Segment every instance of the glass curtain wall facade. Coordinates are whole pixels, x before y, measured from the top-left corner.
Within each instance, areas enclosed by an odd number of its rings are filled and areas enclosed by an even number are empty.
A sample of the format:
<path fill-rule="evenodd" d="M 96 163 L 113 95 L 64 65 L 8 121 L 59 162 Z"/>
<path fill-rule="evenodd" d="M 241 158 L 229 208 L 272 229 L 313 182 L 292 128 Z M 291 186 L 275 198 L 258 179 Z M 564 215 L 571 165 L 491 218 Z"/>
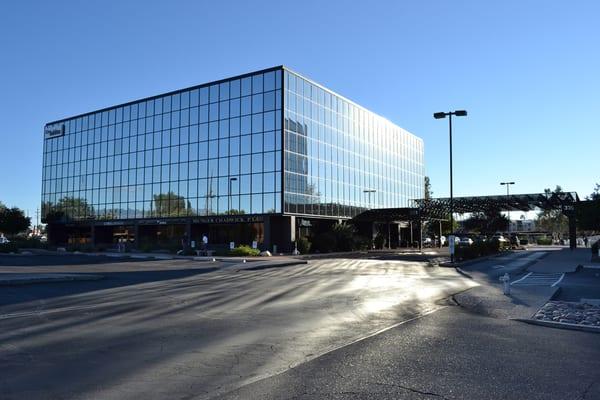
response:
<path fill-rule="evenodd" d="M 42 206 L 44 217 L 56 211 L 70 220 L 112 220 L 199 215 L 281 213 L 281 166 L 282 144 L 281 139 L 282 69 L 275 68 L 232 79 L 225 80 L 75 117 L 46 125 L 43 155 Z"/>
<path fill-rule="evenodd" d="M 159 225 L 178 225 L 177 231 L 185 230 L 185 237 L 198 241 L 203 233 L 210 232 L 211 240 L 261 242 L 263 233 L 226 234 L 245 228 L 241 224 L 258 224 L 264 234 L 264 247 L 277 242 L 280 249 L 289 249 L 296 234 L 296 215 L 302 220 L 297 225 L 305 228 L 313 225 L 303 220 L 320 219 L 324 227 L 333 220 L 351 218 L 368 208 L 412 207 L 411 199 L 422 198 L 424 174 L 423 141 L 385 119 L 281 66 L 156 96 L 49 123 L 44 127 L 43 173 L 42 173 L 42 211 L 44 220 L 66 228 L 62 231 L 66 237 L 79 229 L 80 234 L 96 242 L 96 237 L 109 242 L 125 231 L 134 232 L 135 241 L 146 236 L 164 237 Z"/>
<path fill-rule="evenodd" d="M 284 212 L 294 214 L 336 217 L 342 218 L 354 216 L 368 208 L 412 207 L 411 199 L 423 198 L 424 170 L 424 145 L 421 139 L 377 115 L 301 76 L 286 69 L 284 73 L 284 117 L 285 131 L 284 154 L 285 181 L 284 192 Z"/>

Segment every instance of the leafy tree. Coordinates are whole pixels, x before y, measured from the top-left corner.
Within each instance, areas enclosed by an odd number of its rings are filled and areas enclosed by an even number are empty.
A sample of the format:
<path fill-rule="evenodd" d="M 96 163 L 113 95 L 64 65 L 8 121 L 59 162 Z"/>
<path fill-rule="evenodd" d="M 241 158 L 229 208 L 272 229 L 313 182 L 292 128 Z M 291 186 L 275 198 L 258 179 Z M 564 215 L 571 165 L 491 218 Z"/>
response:
<path fill-rule="evenodd" d="M 87 200 L 84 198 L 66 196 L 58 200 L 56 204 L 45 202 L 42 203 L 42 222 L 49 223 L 60 221 L 65 222 L 68 220 L 77 219 L 94 216 L 94 211 L 92 206 L 88 204 Z"/>
<path fill-rule="evenodd" d="M 245 210 L 241 209 L 240 210 L 236 209 L 231 209 L 225 214 L 232 215 L 241 215 L 245 214 Z"/>
<path fill-rule="evenodd" d="M 425 200 L 429 200 L 432 198 L 433 192 L 431 191 L 431 187 L 430 178 L 427 176 L 425 176 L 424 179 L 424 198 Z"/>
<path fill-rule="evenodd" d="M 577 220 L 578 228 L 587 231 L 600 231 L 600 184 L 596 183 L 594 190 L 589 196 L 586 196 L 586 201 L 582 201 L 577 204 L 576 209 Z"/>
<path fill-rule="evenodd" d="M 354 236 L 356 233 L 356 228 L 349 224 L 341 224 L 339 223 L 333 226 L 332 231 L 336 238 L 337 250 L 342 251 L 349 251 L 353 250 L 354 240 Z"/>
<path fill-rule="evenodd" d="M 8 208 L 3 205 L 0 208 L 0 231 L 8 236 L 13 236 L 28 229 L 30 225 L 30 218 L 25 216 L 23 211 L 16 207 Z"/>
<path fill-rule="evenodd" d="M 506 231 L 509 225 L 509 221 L 507 217 L 503 215 L 498 211 L 488 211 L 484 212 L 473 213 L 470 217 L 463 222 L 463 226 L 469 231 L 478 232 L 487 235 L 489 235 L 499 231 Z"/>
<path fill-rule="evenodd" d="M 559 208 L 555 210 L 545 210 L 538 214 L 537 226 L 546 231 L 551 233 L 553 238 L 558 239 L 568 232 L 568 219 Z M 561 186 L 557 185 L 554 191 L 547 188 L 543 192 L 549 197 L 556 194 L 564 193 Z"/>
<path fill-rule="evenodd" d="M 594 190 L 589 196 L 586 196 L 586 199 L 589 200 L 600 200 L 600 184 L 596 183 Z"/>
<path fill-rule="evenodd" d="M 191 206 L 188 201 L 187 204 L 184 197 L 176 194 L 171 191 L 167 192 L 169 193 L 155 195 L 153 196 L 154 204 L 154 209 L 157 216 L 164 216 L 162 217 L 175 216 L 187 215 L 191 210 Z"/>
<path fill-rule="evenodd" d="M 578 203 L 576 207 L 577 223 L 579 229 L 589 231 L 600 231 L 600 197 L 594 200 L 582 201 Z"/>
<path fill-rule="evenodd" d="M 439 235 L 439 225 L 437 222 L 429 221 L 423 221 L 423 229 L 426 236 L 433 237 Z M 431 189 L 431 184 L 429 176 L 424 176 L 424 199 L 426 203 L 432 198 L 433 193 Z"/>

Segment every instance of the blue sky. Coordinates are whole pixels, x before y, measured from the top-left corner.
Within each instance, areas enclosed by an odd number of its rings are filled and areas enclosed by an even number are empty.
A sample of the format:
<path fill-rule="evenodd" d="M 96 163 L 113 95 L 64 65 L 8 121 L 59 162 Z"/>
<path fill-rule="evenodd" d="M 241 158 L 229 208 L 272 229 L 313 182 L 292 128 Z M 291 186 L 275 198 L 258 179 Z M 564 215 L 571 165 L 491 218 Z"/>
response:
<path fill-rule="evenodd" d="M 448 196 L 448 152 L 447 121 L 432 119 L 432 112 L 466 108 L 470 116 L 454 121 L 455 195 L 502 194 L 501 180 L 517 181 L 511 190 L 517 193 L 539 192 L 558 184 L 585 197 L 600 180 L 598 165 L 600 150 L 600 1 L 549 2 L 545 1 L 380 1 L 360 2 L 338 1 L 223 1 L 3 2 L 0 6 L 0 39 L 2 54 L 0 81 L 0 201 L 27 209 L 31 215 L 40 204 L 42 132 L 45 122 L 152 95 L 271 66 L 284 64 L 424 138 L 427 170 L 435 196 Z"/>

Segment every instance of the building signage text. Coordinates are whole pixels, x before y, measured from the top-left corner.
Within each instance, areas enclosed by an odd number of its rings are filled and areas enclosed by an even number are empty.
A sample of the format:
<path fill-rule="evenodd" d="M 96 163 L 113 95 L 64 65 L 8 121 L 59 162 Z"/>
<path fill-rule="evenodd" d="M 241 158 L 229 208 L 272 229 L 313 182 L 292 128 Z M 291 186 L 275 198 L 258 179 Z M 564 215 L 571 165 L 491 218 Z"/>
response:
<path fill-rule="evenodd" d="M 63 124 L 59 124 L 61 125 L 56 125 L 46 126 L 44 131 L 45 137 L 46 138 L 52 138 L 62 136 L 65 134 L 65 125 Z"/>

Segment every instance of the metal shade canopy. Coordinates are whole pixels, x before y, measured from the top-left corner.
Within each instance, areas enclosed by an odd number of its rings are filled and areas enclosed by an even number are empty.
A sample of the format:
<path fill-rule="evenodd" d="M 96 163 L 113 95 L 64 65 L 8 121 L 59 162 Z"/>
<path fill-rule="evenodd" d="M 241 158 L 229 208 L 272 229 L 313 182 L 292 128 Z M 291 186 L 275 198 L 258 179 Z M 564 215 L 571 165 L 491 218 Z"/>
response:
<path fill-rule="evenodd" d="M 513 194 L 509 196 L 503 195 L 490 196 L 456 197 L 453 198 L 453 206 L 454 212 L 461 213 L 468 213 L 490 211 L 532 211 L 538 208 L 544 210 L 568 210 L 578 202 L 579 198 L 576 192 L 565 192 L 548 194 L 544 193 L 530 194 Z M 450 211 L 450 198 L 436 198 L 434 199 L 421 199 L 415 200 L 415 202 L 424 215 L 447 215 Z"/>
<path fill-rule="evenodd" d="M 561 210 L 568 215 L 580 201 L 576 192 L 564 192 L 547 194 L 545 193 L 485 196 L 459 197 L 453 198 L 453 211 L 459 213 L 467 213 L 491 211 L 532 211 L 538 208 L 544 210 Z M 414 200 L 416 207 L 375 209 L 367 210 L 355 216 L 353 220 L 359 222 L 379 222 L 408 221 L 422 219 L 436 220 L 434 219 L 447 220 L 450 213 L 450 198 L 433 198 L 431 199 L 420 199 Z"/>

